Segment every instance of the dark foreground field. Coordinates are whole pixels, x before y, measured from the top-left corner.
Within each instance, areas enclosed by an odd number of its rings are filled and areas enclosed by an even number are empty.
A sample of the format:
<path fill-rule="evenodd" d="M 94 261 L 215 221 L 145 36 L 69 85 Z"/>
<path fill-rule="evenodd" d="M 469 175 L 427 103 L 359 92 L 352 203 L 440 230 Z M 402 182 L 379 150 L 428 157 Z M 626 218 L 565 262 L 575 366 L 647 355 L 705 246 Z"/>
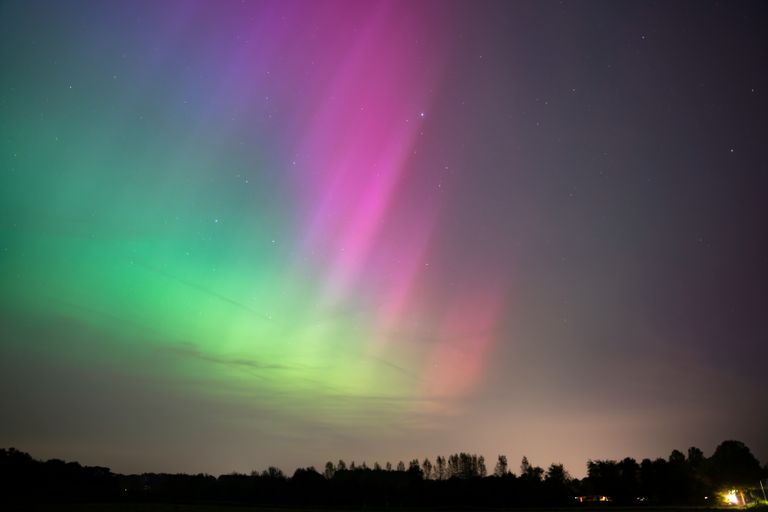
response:
<path fill-rule="evenodd" d="M 402 508 L 285 508 L 231 505 L 223 504 L 178 504 L 156 503 L 113 503 L 99 504 L 87 503 L 85 504 L 53 504 L 13 505 L 3 508 L 7 512 L 26 511 L 53 512 L 217 512 L 221 511 L 232 512 L 387 512 L 700 512 L 734 510 L 746 510 L 738 507 L 616 507 L 606 506 L 588 507 L 540 508 L 527 509 L 523 508 L 502 509 L 498 508 L 425 508 L 414 509 Z M 766 512 L 766 508 L 760 508 L 760 512 Z"/>

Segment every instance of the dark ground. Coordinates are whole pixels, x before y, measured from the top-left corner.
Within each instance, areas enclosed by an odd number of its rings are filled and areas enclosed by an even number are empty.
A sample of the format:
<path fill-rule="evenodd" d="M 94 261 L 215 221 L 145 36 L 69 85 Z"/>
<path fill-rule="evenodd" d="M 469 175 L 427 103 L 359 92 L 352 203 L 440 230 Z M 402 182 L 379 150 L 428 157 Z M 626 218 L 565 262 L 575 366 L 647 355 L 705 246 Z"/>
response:
<path fill-rule="evenodd" d="M 356 512 L 364 510 L 368 512 L 412 512 L 411 509 L 347 508 L 332 509 L 328 508 L 284 508 L 230 505 L 222 504 L 214 505 L 192 504 L 138 503 L 112 503 L 100 504 L 86 503 L 84 504 L 55 504 L 13 505 L 3 507 L 6 512 L 26 511 L 53 512 L 176 512 L 213 512 L 220 511 L 243 512 Z M 733 510 L 746 510 L 739 507 L 686 507 L 682 506 L 672 507 L 623 507 L 597 506 L 593 507 L 542 508 L 529 509 L 519 508 L 506 509 L 464 508 L 449 509 L 445 508 L 425 509 L 427 508 L 413 509 L 421 512 L 579 512 L 699 512 Z"/>

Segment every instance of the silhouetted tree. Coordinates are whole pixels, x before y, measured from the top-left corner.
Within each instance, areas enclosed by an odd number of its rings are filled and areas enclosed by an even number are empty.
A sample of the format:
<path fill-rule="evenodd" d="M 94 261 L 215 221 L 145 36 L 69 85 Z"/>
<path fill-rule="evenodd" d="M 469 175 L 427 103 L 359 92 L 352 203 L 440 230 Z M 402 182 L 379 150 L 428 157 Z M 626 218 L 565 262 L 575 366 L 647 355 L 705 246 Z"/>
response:
<path fill-rule="evenodd" d="M 436 459 L 435 471 L 437 480 L 445 480 L 447 477 L 447 467 L 445 458 L 442 456 L 438 456 Z"/>
<path fill-rule="evenodd" d="M 408 472 L 411 476 L 416 478 L 420 480 L 423 478 L 423 473 L 420 466 L 418 459 L 414 459 L 409 462 Z"/>
<path fill-rule="evenodd" d="M 674 449 L 671 453 L 668 460 L 670 464 L 677 464 L 681 465 L 685 463 L 685 455 L 681 452 L 678 450 Z"/>
<path fill-rule="evenodd" d="M 282 480 L 286 478 L 283 472 L 278 468 L 274 466 L 269 466 L 267 470 L 263 471 L 262 476 L 267 478 L 278 479 Z"/>
<path fill-rule="evenodd" d="M 323 474 L 325 478 L 329 480 L 332 479 L 335 473 L 335 469 L 333 464 L 331 461 L 327 461 L 325 465 L 324 474 Z"/>
<path fill-rule="evenodd" d="M 529 473 L 531 466 L 527 456 L 523 456 L 520 467 L 521 475 L 525 475 Z"/>
<path fill-rule="evenodd" d="M 449 479 L 454 477 L 458 477 L 459 473 L 459 467 L 460 463 L 458 454 L 448 455 L 447 462 L 447 478 Z"/>
<path fill-rule="evenodd" d="M 693 467 L 699 466 L 704 460 L 704 456 L 702 450 L 696 447 L 691 446 L 688 450 L 687 462 Z"/>
<path fill-rule="evenodd" d="M 322 500 L 327 480 L 317 472 L 315 468 L 311 466 L 307 468 L 297 468 L 290 482 L 291 490 L 296 491 L 292 497 L 293 502 L 303 505 L 308 505 Z"/>
<path fill-rule="evenodd" d="M 463 452 L 458 454 L 453 454 L 448 457 L 447 462 L 446 478 L 457 478 L 466 479 L 485 476 L 486 471 L 484 457 Z M 439 456 L 438 463 L 440 458 Z"/>
<path fill-rule="evenodd" d="M 544 495 L 549 505 L 566 505 L 572 502 L 572 497 L 573 493 L 570 487 L 571 481 L 570 476 L 562 464 L 551 464 L 546 472 L 544 480 Z"/>
<path fill-rule="evenodd" d="M 586 484 L 590 494 L 610 496 L 615 499 L 620 493 L 620 472 L 617 461 L 612 460 L 589 460 L 587 464 L 587 475 Z M 618 502 L 624 502 L 620 498 Z"/>
<path fill-rule="evenodd" d="M 551 464 L 546 473 L 545 477 L 545 481 L 553 483 L 560 485 L 565 485 L 571 479 L 568 473 L 564 468 L 563 464 Z"/>
<path fill-rule="evenodd" d="M 614 500 L 619 503 L 624 504 L 634 504 L 639 496 L 639 487 L 640 467 L 634 458 L 626 457 L 617 464 L 618 474 L 618 478 L 614 492 Z"/>
<path fill-rule="evenodd" d="M 508 463 L 506 455 L 499 455 L 494 470 L 494 476 L 500 477 L 508 474 Z"/>
<path fill-rule="evenodd" d="M 640 469 L 640 495 L 644 497 L 651 503 L 656 504 L 663 503 L 666 492 L 664 481 L 667 471 L 667 463 L 665 459 L 658 458 L 653 461 L 647 458 L 641 460 Z"/>
<path fill-rule="evenodd" d="M 523 456 L 521 463 L 521 477 L 529 479 L 535 482 L 540 482 L 545 471 L 540 467 L 531 465 L 527 457 Z"/>
<path fill-rule="evenodd" d="M 262 472 L 254 471 L 249 475 L 233 473 L 219 476 L 172 474 L 113 475 L 107 468 L 90 467 L 54 459 L 42 463 L 17 450 L 0 450 L 0 503 L 11 501 L 15 503 L 101 501 L 240 503 L 267 507 L 328 508 L 408 508 L 426 505 L 438 507 L 500 507 L 565 506 L 573 503 L 573 495 L 608 495 L 621 505 L 636 504 L 639 496 L 656 505 L 705 504 L 703 497 L 726 486 L 754 485 L 766 467 L 762 467 L 745 445 L 736 441 L 726 441 L 720 445 L 709 460 L 697 448 L 689 448 L 687 458 L 675 449 L 667 459 L 644 459 L 640 465 L 633 459 L 587 461 L 587 478 L 580 481 L 571 479 L 562 464 L 551 464 L 546 472 L 522 457 L 520 478 L 507 471 L 506 457 L 500 456 L 494 472 L 497 478 L 486 478 L 484 457 L 463 452 L 446 457 L 438 456 L 434 465 L 427 458 L 420 464 L 415 458 L 406 466 L 400 461 L 397 471 L 383 471 L 377 462 L 370 470 L 365 462 L 348 468 L 341 459 L 336 467 L 332 462 L 326 463 L 323 475 L 311 467 L 297 469 L 289 479 L 273 465 Z"/>
<path fill-rule="evenodd" d="M 432 478 L 432 473 L 433 467 L 431 461 L 427 458 L 426 457 L 422 463 L 422 469 L 424 474 L 424 478 L 428 480 Z"/>
<path fill-rule="evenodd" d="M 718 445 L 708 464 L 708 472 L 715 485 L 720 487 L 733 486 L 756 485 L 762 474 L 759 462 L 743 442 L 732 440 L 727 440 Z"/>

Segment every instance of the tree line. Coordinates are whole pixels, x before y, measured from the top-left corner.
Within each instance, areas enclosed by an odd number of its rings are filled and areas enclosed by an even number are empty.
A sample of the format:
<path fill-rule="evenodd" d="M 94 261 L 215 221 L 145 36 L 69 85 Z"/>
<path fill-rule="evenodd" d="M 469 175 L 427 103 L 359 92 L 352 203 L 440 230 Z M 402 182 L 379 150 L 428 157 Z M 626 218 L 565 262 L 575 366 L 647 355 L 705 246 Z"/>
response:
<path fill-rule="evenodd" d="M 13 448 L 0 450 L 0 500 L 26 503 L 35 501 L 68 502 L 92 501 L 241 503 L 288 506 L 371 506 L 375 507 L 466 506 L 480 507 L 541 506 L 577 506 L 585 501 L 608 500 L 618 505 L 719 505 L 719 493 L 730 488 L 753 489 L 755 499 L 760 480 L 768 477 L 768 466 L 762 467 L 746 445 L 738 441 L 723 441 L 709 458 L 693 446 L 685 454 L 675 449 L 667 459 L 588 460 L 586 478 L 572 478 L 562 464 L 551 464 L 546 470 L 522 458 L 518 472 L 511 471 L 506 455 L 499 455 L 490 472 L 482 455 L 460 453 L 429 459 L 371 465 L 328 461 L 320 472 L 313 467 L 299 468 L 289 477 L 275 466 L 248 474 L 232 473 L 218 476 L 150 473 L 127 475 L 116 474 L 104 467 L 85 466 L 56 459 L 41 461 Z"/>

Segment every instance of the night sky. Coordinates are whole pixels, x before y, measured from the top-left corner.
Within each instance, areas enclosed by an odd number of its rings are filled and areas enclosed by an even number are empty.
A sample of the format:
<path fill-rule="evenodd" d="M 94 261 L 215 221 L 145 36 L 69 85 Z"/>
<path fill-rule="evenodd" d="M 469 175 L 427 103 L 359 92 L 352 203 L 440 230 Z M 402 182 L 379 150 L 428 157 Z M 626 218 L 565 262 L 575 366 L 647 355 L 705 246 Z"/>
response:
<path fill-rule="evenodd" d="M 484 454 L 491 468 L 498 454 L 507 454 L 514 472 L 523 454 L 541 467 L 561 461 L 574 476 L 583 476 L 587 458 L 666 457 L 672 450 L 698 446 L 708 455 L 725 439 L 743 440 L 764 464 L 768 459 L 768 9 L 765 2 L 217 1 L 6 1 L 0 8 L 0 446 L 126 471 L 221 472 L 324 464 L 326 460 L 395 462 L 463 451 Z"/>

